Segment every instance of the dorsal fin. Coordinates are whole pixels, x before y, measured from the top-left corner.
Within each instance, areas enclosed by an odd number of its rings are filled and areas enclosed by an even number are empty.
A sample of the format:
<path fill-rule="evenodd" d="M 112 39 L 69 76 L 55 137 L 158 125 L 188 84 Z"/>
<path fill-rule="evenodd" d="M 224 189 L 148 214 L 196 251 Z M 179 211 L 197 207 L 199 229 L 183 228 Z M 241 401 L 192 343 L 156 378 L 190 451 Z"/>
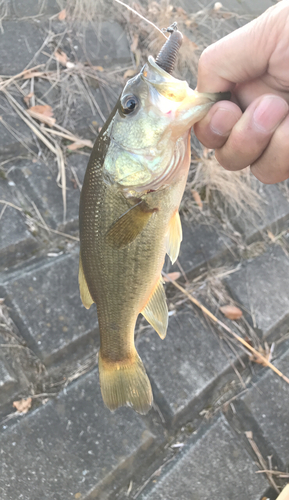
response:
<path fill-rule="evenodd" d="M 165 338 L 168 324 L 168 312 L 165 293 L 164 291 L 163 282 L 161 276 L 148 302 L 144 308 L 141 312 L 146 319 L 156 331 L 163 340 Z"/>
<path fill-rule="evenodd" d="M 166 247 L 167 249 L 167 254 L 169 255 L 172 265 L 176 260 L 179 254 L 180 246 L 182 239 L 182 230 L 180 218 L 178 210 L 176 211 L 170 221 L 169 227 L 169 231 L 167 237 Z"/>

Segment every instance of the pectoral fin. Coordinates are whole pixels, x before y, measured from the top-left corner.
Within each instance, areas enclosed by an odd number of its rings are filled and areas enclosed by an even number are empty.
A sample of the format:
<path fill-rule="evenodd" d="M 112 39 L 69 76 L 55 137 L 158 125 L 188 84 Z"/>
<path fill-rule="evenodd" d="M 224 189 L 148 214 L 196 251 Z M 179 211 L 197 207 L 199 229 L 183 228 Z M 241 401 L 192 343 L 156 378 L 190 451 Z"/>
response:
<path fill-rule="evenodd" d="M 134 241 L 136 237 L 140 234 L 147 224 L 150 219 L 152 215 L 157 209 L 150 209 L 144 199 L 131 208 L 126 212 L 118 219 L 116 220 L 108 231 L 106 235 L 107 242 L 113 247 L 117 248 L 121 248 L 125 246 Z"/>
<path fill-rule="evenodd" d="M 182 230 L 180 218 L 178 211 L 177 210 L 175 214 L 172 218 L 170 222 L 169 231 L 167 237 L 167 254 L 169 255 L 172 265 L 176 260 L 178 256 L 182 239 Z"/>
<path fill-rule="evenodd" d="M 81 254 L 80 253 L 79 262 L 79 274 L 78 281 L 79 279 L 80 296 L 83 304 L 86 309 L 89 309 L 90 307 L 93 303 L 94 302 L 90 294 L 85 277 L 83 270 L 82 262 L 81 258 Z"/>
<path fill-rule="evenodd" d="M 141 312 L 146 319 L 156 331 L 163 340 L 165 338 L 168 324 L 168 311 L 167 307 L 166 298 L 162 282 L 162 278 L 160 278 L 148 302 L 145 307 Z"/>

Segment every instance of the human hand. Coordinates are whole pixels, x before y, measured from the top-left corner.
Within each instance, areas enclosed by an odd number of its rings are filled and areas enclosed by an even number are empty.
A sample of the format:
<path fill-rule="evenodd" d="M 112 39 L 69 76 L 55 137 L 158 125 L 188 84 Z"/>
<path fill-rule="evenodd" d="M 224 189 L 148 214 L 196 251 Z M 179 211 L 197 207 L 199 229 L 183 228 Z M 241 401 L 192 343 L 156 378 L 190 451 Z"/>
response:
<path fill-rule="evenodd" d="M 202 54 L 199 63 L 197 90 L 201 92 L 214 92 L 231 90 L 233 102 L 223 101 L 216 103 L 204 118 L 194 126 L 196 136 L 207 148 L 214 148 L 217 160 L 226 170 L 240 170 L 251 164 L 252 173 L 261 181 L 269 184 L 279 182 L 289 178 L 289 21 L 289 0 L 282 0 L 255 20 L 208 47 Z"/>

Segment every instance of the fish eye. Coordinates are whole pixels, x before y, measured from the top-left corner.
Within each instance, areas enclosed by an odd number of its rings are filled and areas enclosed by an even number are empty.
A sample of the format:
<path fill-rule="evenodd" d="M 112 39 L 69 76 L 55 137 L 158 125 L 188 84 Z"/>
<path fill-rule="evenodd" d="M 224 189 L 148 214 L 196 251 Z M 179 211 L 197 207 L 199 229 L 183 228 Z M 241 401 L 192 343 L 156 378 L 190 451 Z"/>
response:
<path fill-rule="evenodd" d="M 126 115 L 131 113 L 137 108 L 138 104 L 138 99 L 133 95 L 127 95 L 121 98 L 121 112 Z"/>

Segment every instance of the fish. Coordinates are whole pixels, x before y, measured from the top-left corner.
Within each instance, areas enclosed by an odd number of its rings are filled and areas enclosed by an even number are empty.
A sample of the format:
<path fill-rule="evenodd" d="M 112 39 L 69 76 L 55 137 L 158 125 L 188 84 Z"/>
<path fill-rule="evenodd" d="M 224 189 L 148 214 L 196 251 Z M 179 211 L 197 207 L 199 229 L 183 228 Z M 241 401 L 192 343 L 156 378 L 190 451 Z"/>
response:
<path fill-rule="evenodd" d="M 182 40 L 182 35 L 174 25 L 167 29 L 169 37 L 155 60 L 151 55 L 141 71 L 127 82 L 114 108 L 99 134 L 94 145 L 85 175 L 81 193 L 79 215 L 80 241 L 79 276 L 80 295 L 83 304 L 88 310 L 94 302 L 97 309 L 100 337 L 98 360 L 100 387 L 104 403 L 112 412 L 121 406 L 127 406 L 144 415 L 151 409 L 153 398 L 151 384 L 142 361 L 135 347 L 134 334 L 137 319 L 140 312 L 163 340 L 165 338 L 168 324 L 168 311 L 161 272 L 167 253 L 173 264 L 178 257 L 182 236 L 179 208 L 185 187 L 190 164 L 190 133 L 192 125 L 202 118 L 216 101 L 229 98 L 227 93 L 206 94 L 192 90 L 186 82 L 171 76 Z"/>

